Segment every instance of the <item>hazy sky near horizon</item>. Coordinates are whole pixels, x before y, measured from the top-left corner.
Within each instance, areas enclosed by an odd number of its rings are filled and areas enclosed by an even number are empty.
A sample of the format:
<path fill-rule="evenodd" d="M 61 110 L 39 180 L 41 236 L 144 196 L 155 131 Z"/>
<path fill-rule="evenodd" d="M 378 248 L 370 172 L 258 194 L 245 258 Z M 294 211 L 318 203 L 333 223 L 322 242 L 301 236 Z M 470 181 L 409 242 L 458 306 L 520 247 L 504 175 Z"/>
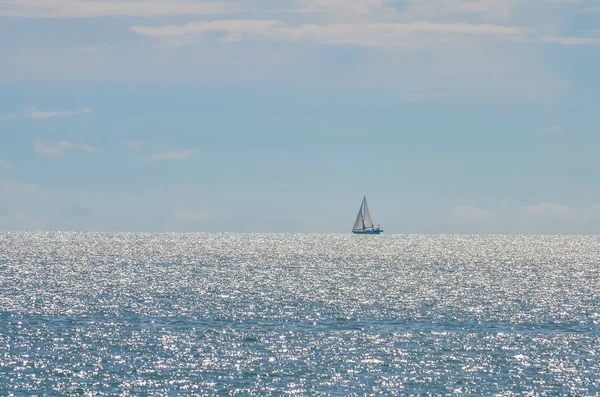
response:
<path fill-rule="evenodd" d="M 249 2 L 229 0 L 1 0 L 0 11 L 0 230 L 190 231 L 275 232 L 349 232 L 363 194 L 367 194 L 375 222 L 394 233 L 473 233 L 600 234 L 600 88 L 600 0 L 260 0 Z"/>

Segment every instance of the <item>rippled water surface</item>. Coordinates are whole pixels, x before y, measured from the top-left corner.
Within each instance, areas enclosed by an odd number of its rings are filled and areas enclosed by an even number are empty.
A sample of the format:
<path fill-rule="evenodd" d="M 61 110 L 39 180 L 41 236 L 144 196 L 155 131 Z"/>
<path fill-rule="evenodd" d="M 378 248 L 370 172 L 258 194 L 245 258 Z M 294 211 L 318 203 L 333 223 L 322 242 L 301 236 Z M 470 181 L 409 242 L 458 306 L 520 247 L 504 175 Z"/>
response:
<path fill-rule="evenodd" d="M 596 395 L 600 393 L 600 237 L 410 236 L 178 234 L 0 233 L 0 395 L 42 394 L 47 395 L 183 395 L 454 395 Z"/>

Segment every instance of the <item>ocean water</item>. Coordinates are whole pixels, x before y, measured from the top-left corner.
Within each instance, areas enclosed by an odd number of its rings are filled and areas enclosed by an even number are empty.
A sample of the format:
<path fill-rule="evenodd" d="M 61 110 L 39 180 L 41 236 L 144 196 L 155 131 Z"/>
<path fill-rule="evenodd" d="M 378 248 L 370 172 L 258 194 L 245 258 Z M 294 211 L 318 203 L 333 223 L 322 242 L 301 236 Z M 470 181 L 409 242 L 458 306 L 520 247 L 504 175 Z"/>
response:
<path fill-rule="evenodd" d="M 351 235 L 202 234 L 1 233 L 0 238 L 0 395 L 200 395 L 204 396 L 265 395 L 375 396 L 380 395 L 600 395 L 600 237 Z"/>

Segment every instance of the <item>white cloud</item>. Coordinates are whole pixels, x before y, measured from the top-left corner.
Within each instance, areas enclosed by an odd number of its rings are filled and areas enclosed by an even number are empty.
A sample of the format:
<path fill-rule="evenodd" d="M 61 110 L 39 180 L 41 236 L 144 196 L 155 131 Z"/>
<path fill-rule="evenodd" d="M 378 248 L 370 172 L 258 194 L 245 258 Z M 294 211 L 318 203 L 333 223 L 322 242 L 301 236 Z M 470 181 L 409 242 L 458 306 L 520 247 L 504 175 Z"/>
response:
<path fill-rule="evenodd" d="M 372 15 L 387 19 L 394 18 L 406 21 L 412 21 L 421 19 L 442 20 L 479 17 L 488 20 L 505 20 L 514 16 L 522 9 L 528 10 L 536 19 L 531 18 L 532 22 L 540 22 L 546 10 L 552 9 L 554 14 L 564 13 L 562 6 L 584 5 L 585 0 L 405 0 L 401 1 L 387 0 L 295 0 L 299 7 L 298 11 L 329 13 L 334 18 L 344 15 L 352 14 L 365 16 Z M 595 12 L 599 9 L 591 6 L 592 1 L 588 1 L 590 7 L 578 7 L 579 10 Z"/>
<path fill-rule="evenodd" d="M 311 63 L 310 57 L 296 60 L 303 63 L 308 71 L 319 74 L 314 79 L 323 79 L 323 75 L 327 74 L 327 84 L 340 84 L 346 87 L 359 87 L 366 90 L 395 92 L 410 96 L 425 97 L 431 96 L 448 98 L 463 97 L 481 98 L 504 101 L 522 101 L 548 104 L 572 88 L 570 83 L 545 69 L 535 52 L 529 48 L 536 32 L 517 27 L 487 24 L 413 22 L 409 23 L 368 23 L 291 26 L 275 20 L 250 20 L 246 21 L 225 20 L 219 21 L 190 23 L 185 25 L 150 26 L 133 26 L 133 31 L 152 38 L 162 43 L 179 44 L 192 42 L 204 39 L 208 41 L 220 36 L 221 40 L 231 42 L 243 40 L 290 42 L 310 41 L 328 45 L 353 45 L 386 50 L 367 54 L 351 68 L 340 67 L 334 74 L 326 68 L 311 67 L 318 64 L 318 60 Z M 257 70 L 271 70 L 275 76 L 279 70 L 267 61 L 271 58 L 265 54 L 264 66 Z M 506 42 L 521 42 L 509 46 Z M 236 70 L 235 79 L 242 71 Z M 176 49 L 163 50 L 177 53 Z M 299 54 L 305 49 L 298 47 Z M 228 51 L 227 46 L 223 46 L 223 51 Z"/>
<path fill-rule="evenodd" d="M 487 18 L 499 19 L 511 16 L 522 5 L 533 5 L 546 8 L 572 4 L 583 5 L 586 1 L 570 0 L 407 0 L 400 2 L 396 0 L 282 0 L 276 1 L 246 2 L 242 5 L 233 0 L 58 0 L 2 0 L 0 4 L 0 17 L 53 18 L 70 18 L 116 16 L 149 17 L 220 14 L 249 11 L 267 13 L 291 11 L 329 13 L 335 16 L 351 14 L 363 15 L 377 13 L 383 16 L 404 16 L 404 19 L 433 18 L 441 16 L 472 15 L 481 15 Z M 596 10 L 589 1 L 589 10 Z"/>
<path fill-rule="evenodd" d="M 393 0 L 296 0 L 296 3 L 300 6 L 300 11 L 309 12 L 344 12 L 344 11 L 362 14 L 371 12 L 375 10 L 380 9 L 389 4 Z"/>
<path fill-rule="evenodd" d="M 14 168 L 14 165 L 10 163 L 3 160 L 0 160 L 0 169 L 9 170 Z"/>
<path fill-rule="evenodd" d="M 427 219 L 423 221 L 419 221 L 422 225 L 418 226 L 428 228 L 428 232 L 441 233 L 489 233 L 493 232 L 496 224 L 497 218 L 496 214 L 489 210 L 466 205 L 460 205 L 450 212 L 440 213 L 432 212 L 427 215 Z"/>
<path fill-rule="evenodd" d="M 415 37 L 441 42 L 448 42 L 451 35 L 461 35 L 507 37 L 515 38 L 525 32 L 522 28 L 488 24 L 415 22 L 406 24 L 400 23 L 386 23 L 342 24 L 321 25 L 307 24 L 294 27 L 275 20 L 221 20 L 208 22 L 195 22 L 180 26 L 172 25 L 155 27 L 143 26 L 133 26 L 132 31 L 139 34 L 176 43 L 187 42 L 199 39 L 208 34 L 217 32 L 223 34 L 223 41 L 238 41 L 256 39 L 279 41 L 297 41 L 308 40 L 330 45 L 357 45 L 373 47 L 411 47 L 415 45 Z"/>
<path fill-rule="evenodd" d="M 412 20 L 424 18 L 455 17 L 459 15 L 480 15 L 492 19 L 505 19 L 512 15 L 518 7 L 526 1 L 530 3 L 543 3 L 539 0 L 407 0 L 402 2 L 401 7 L 398 6 L 398 2 L 393 0 L 295 0 L 300 7 L 299 11 L 310 12 L 319 12 L 335 14 L 346 13 L 360 14 L 364 15 L 371 14 L 376 14 L 383 17 L 394 17 L 406 20 Z"/>
<path fill-rule="evenodd" d="M 566 45 L 573 45 L 577 46 L 588 45 L 600 45 L 600 38 L 593 38 L 571 37 L 561 37 L 549 35 L 545 35 L 543 39 L 544 42 L 548 43 Z"/>
<path fill-rule="evenodd" d="M 54 143 L 48 144 L 38 141 L 34 142 L 34 150 L 38 153 L 50 156 L 58 157 L 62 157 L 67 150 L 78 150 L 87 152 L 92 153 L 99 152 L 99 150 L 92 146 L 87 144 L 80 144 L 72 142 L 66 141 L 59 141 Z"/>
<path fill-rule="evenodd" d="M 544 131 L 545 133 L 551 135 L 560 135 L 563 133 L 563 129 L 558 125 L 550 125 L 546 127 L 545 126 Z"/>
<path fill-rule="evenodd" d="M 407 8 L 405 12 L 411 15 L 425 17 L 436 17 L 442 15 L 473 14 L 479 14 L 490 18 L 501 19 L 509 17 L 519 5 L 526 0 L 409 0 L 410 5 Z"/>
<path fill-rule="evenodd" d="M 305 24 L 298 26 L 291 26 L 276 20 L 217 20 L 206 22 L 194 22 L 182 25 L 147 26 L 137 25 L 131 27 L 132 32 L 173 44 L 179 44 L 192 42 L 214 33 L 222 33 L 221 41 L 227 42 L 250 40 L 293 41 L 313 41 L 330 45 L 358 45 L 372 47 L 416 47 L 424 43 L 438 42 L 443 44 L 451 41 L 453 36 L 483 36 L 522 41 L 524 40 L 565 45 L 600 45 L 600 38 L 559 37 L 550 35 L 535 35 L 535 29 L 494 24 L 452 23 L 437 23 L 422 21 L 407 23 L 389 22 L 318 24 Z"/>
<path fill-rule="evenodd" d="M 166 16 L 212 14 L 224 13 L 237 11 L 241 8 L 235 3 L 225 1 L 161 0 L 5 0 L 0 3 L 0 17 L 59 18 L 95 17 L 114 16 L 151 17 Z"/>
<path fill-rule="evenodd" d="M 596 234 L 600 233 L 600 205 L 596 205 L 578 208 L 572 208 L 566 205 L 547 202 L 542 202 L 537 204 L 523 207 L 517 213 L 512 215 L 520 224 L 520 228 L 534 234 Z"/>
<path fill-rule="evenodd" d="M 478 222 L 491 222 L 495 220 L 495 214 L 487 210 L 473 207 L 469 206 L 458 206 L 453 212 L 451 216 L 452 219 L 459 222 L 465 222 L 469 223 Z"/>
<path fill-rule="evenodd" d="M 567 30 L 543 13 L 537 19 L 532 16 L 543 0 L 278 0 L 242 3 L 247 9 L 230 16 L 202 17 L 202 21 L 185 24 L 190 18 L 134 20 L 131 31 L 154 40 L 114 42 L 96 46 L 95 51 L 84 51 L 77 45 L 28 46 L 17 51 L 0 64 L 0 80 L 105 81 L 151 81 L 253 83 L 290 84 L 289 75 L 295 75 L 294 81 L 322 86 L 389 92 L 418 98 L 439 97 L 484 100 L 550 102 L 573 87 L 563 78 L 546 68 L 547 59 L 540 56 L 538 51 L 545 35 Z M 0 14 L 10 8 L 27 14 L 54 15 L 106 15 L 110 12 L 124 12 L 133 7 L 140 16 L 181 11 L 183 16 L 195 13 L 188 8 L 208 4 L 193 1 L 81 0 L 12 0 L 8 2 L 0 0 Z M 329 54 L 313 48 L 312 43 L 387 49 L 355 55 L 351 63 L 341 62 L 340 54 Z M 191 50 L 153 44 L 182 44 L 200 41 L 202 47 Z M 221 3 L 216 9 L 232 10 L 233 3 Z M 303 10 L 314 14 L 291 14 L 285 12 Z M 413 49 L 423 50 L 423 54 L 416 54 Z M 39 114 L 62 113 L 46 111 Z M 509 19 L 503 16 L 516 15 Z"/>
<path fill-rule="evenodd" d="M 28 118 L 37 119 L 42 119 L 55 117 L 70 116 L 84 115 L 88 115 L 92 113 L 92 109 L 88 108 L 83 109 L 78 111 L 41 111 L 34 107 L 30 107 L 27 114 Z"/>
<path fill-rule="evenodd" d="M 176 150 L 160 153 L 147 157 L 146 160 L 147 162 L 166 161 L 179 161 L 187 159 L 194 151 L 191 149 L 187 149 L 185 150 Z"/>
<path fill-rule="evenodd" d="M 9 115 L 1 116 L 0 115 L 0 120 L 15 119 L 19 116 L 16 114 L 7 114 Z"/>
<path fill-rule="evenodd" d="M 125 144 L 127 148 L 135 150 L 140 148 L 142 144 L 142 142 L 141 141 L 129 140 L 131 141 L 126 141 Z"/>
<path fill-rule="evenodd" d="M 570 221 L 577 222 L 585 219 L 584 210 L 574 210 L 567 206 L 563 205 L 546 202 L 542 202 L 534 205 L 523 207 L 521 210 L 521 214 L 526 220 L 541 221 Z"/>

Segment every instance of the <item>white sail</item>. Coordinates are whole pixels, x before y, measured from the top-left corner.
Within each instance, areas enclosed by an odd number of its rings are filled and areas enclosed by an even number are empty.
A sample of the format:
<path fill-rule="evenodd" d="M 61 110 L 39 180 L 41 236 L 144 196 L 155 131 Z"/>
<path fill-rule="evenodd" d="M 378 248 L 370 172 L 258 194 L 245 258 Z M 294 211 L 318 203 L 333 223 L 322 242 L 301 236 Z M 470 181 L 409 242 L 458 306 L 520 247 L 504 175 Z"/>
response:
<path fill-rule="evenodd" d="M 370 229 L 374 228 L 374 226 L 368 207 L 367 202 L 365 197 L 363 202 L 363 206 L 360 207 L 363 208 L 364 212 L 363 213 L 363 218 L 364 228 L 366 229 Z"/>
<path fill-rule="evenodd" d="M 364 196 L 353 228 L 353 234 L 381 234 L 383 231 L 379 226 L 375 229 L 368 206 L 366 196 Z"/>
<path fill-rule="evenodd" d="M 363 209 L 363 205 L 362 203 L 358 213 L 353 229 L 354 230 L 364 230 L 363 213 L 362 215 Z"/>

